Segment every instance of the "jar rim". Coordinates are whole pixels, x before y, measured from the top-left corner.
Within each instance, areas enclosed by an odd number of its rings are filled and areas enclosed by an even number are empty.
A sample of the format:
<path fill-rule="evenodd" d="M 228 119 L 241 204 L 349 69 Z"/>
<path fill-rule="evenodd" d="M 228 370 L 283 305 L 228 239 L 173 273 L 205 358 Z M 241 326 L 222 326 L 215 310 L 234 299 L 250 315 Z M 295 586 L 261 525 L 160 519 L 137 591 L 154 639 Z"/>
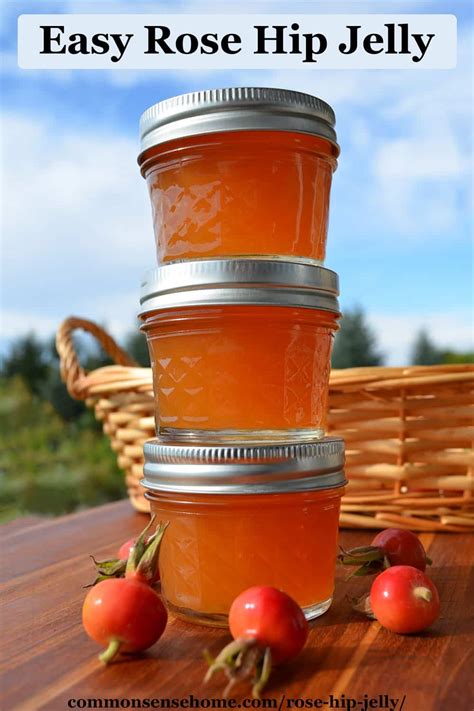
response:
<path fill-rule="evenodd" d="M 319 309 L 339 314 L 339 282 L 337 273 L 322 266 L 293 261 L 264 259 L 205 259 L 167 264 L 147 272 L 142 281 L 140 303 L 142 307 L 139 316 L 142 320 L 150 313 L 158 310 L 192 306 L 225 305 L 272 305 Z"/>
<path fill-rule="evenodd" d="M 158 439 L 150 440 L 144 444 L 144 475 L 142 486 L 151 491 L 204 494 L 242 494 L 291 493 L 343 487 L 347 483 L 344 474 L 344 440 L 339 437 L 326 437 L 310 443 L 238 446 L 204 446 L 165 444 Z"/>
<path fill-rule="evenodd" d="M 309 94 L 291 90 L 267 87 L 229 87 L 187 93 L 166 99 L 151 106 L 140 117 L 140 153 L 138 161 L 141 165 L 145 152 L 150 148 L 175 139 L 205 134 L 240 130 L 279 131 L 311 134 L 325 139 L 334 146 L 336 158 L 339 153 L 335 128 L 335 115 L 331 106 L 319 98 Z"/>

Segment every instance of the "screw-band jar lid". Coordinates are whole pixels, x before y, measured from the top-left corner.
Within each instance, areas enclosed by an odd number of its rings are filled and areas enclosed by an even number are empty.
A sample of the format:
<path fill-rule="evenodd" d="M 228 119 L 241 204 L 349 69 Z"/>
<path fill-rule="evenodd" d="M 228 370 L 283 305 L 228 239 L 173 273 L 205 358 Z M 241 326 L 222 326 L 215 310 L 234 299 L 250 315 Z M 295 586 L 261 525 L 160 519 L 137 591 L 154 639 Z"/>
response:
<path fill-rule="evenodd" d="M 257 446 L 204 446 L 164 444 L 158 439 L 149 440 L 144 446 L 145 457 L 143 486 L 150 491 L 203 494 L 253 494 L 302 492 L 342 487 L 346 482 L 344 472 L 344 443 L 341 437 L 327 437 L 310 443 Z"/>
<path fill-rule="evenodd" d="M 147 272 L 142 283 L 140 303 L 141 309 L 139 316 L 143 318 L 152 311 L 191 306 L 227 305 L 269 305 L 319 309 L 339 314 L 338 296 L 339 292 L 338 277 L 336 273 L 322 266 L 280 260 L 246 259 L 205 259 L 168 264 Z"/>
<path fill-rule="evenodd" d="M 145 151 L 152 147 L 171 140 L 197 135 L 221 132 L 258 130 L 263 131 L 281 131 L 311 134 L 328 140 L 335 148 L 335 156 L 339 153 L 335 128 L 335 117 L 333 109 L 325 102 L 314 96 L 296 91 L 272 88 L 250 87 L 235 87 L 193 92 L 170 98 L 153 105 L 144 112 L 140 120 L 140 131 L 141 153 L 139 159 L 140 164 Z"/>

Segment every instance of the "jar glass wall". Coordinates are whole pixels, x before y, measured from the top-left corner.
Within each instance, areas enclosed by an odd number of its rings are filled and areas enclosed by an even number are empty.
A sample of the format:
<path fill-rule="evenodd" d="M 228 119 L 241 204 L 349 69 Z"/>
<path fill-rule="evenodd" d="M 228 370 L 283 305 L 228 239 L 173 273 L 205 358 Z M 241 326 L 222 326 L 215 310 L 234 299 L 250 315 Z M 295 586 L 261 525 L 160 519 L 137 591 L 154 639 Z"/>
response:
<path fill-rule="evenodd" d="M 203 441 L 232 439 L 285 441 L 320 438 L 324 434 L 329 382 L 331 348 L 339 314 L 319 309 L 247 304 L 243 305 L 214 305 L 146 312 L 142 317 L 150 353 L 155 396 L 157 433 L 162 439 Z"/>
<path fill-rule="evenodd" d="M 174 613 L 206 624 L 225 626 L 231 603 L 240 592 L 254 585 L 269 585 L 281 589 L 294 598 L 303 609 L 307 618 L 311 619 L 324 613 L 330 605 L 334 588 L 340 502 L 345 487 L 294 493 L 227 495 L 174 494 L 147 491 L 152 511 L 160 520 L 169 522 L 160 553 L 160 569 L 162 593 L 167 604 Z"/>
<path fill-rule="evenodd" d="M 327 141 L 316 136 L 280 131 L 239 131 L 188 137 L 162 144 L 146 151 L 141 158 L 141 169 L 147 181 L 150 194 L 158 262 L 163 263 L 175 260 L 221 257 L 268 257 L 319 262 L 324 260 L 328 225 L 329 203 L 332 174 L 336 166 L 335 147 Z"/>

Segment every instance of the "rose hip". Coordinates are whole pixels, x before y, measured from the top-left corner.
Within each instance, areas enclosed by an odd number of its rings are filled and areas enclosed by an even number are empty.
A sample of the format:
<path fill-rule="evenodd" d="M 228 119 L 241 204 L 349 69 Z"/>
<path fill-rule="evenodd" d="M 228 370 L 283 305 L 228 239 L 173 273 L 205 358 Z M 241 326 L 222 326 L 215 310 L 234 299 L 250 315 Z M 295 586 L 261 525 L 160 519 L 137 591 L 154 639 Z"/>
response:
<path fill-rule="evenodd" d="M 278 665 L 293 658 L 301 651 L 308 637 L 308 624 L 302 610 L 294 600 L 282 591 L 266 586 L 257 586 L 244 591 L 233 601 L 229 614 L 229 625 L 234 641 L 225 647 L 215 659 L 207 659 L 210 665 L 206 677 L 207 681 L 214 672 L 220 669 L 224 670 L 229 678 L 229 682 L 224 692 L 225 697 L 236 682 L 253 677 L 252 694 L 257 699 L 269 679 L 272 663 Z"/>
<path fill-rule="evenodd" d="M 100 582 L 89 590 L 84 602 L 82 616 L 85 630 L 92 639 L 107 648 L 98 658 L 105 663 L 112 661 L 118 652 L 137 652 L 149 648 L 160 638 L 167 624 L 167 612 L 159 596 L 149 585 L 131 578 L 113 578 Z"/>
<path fill-rule="evenodd" d="M 390 528 L 378 533 L 372 541 L 371 545 L 354 548 L 348 551 L 341 550 L 338 560 L 344 565 L 353 566 L 358 566 L 353 575 L 358 576 L 375 574 L 394 565 L 408 565 L 424 571 L 427 565 L 431 565 L 431 560 L 427 557 L 424 547 L 416 535 L 410 531 L 403 529 Z"/>
<path fill-rule="evenodd" d="M 373 582 L 370 593 L 370 606 L 374 616 L 383 626 L 392 631 L 401 634 L 419 632 L 427 628 L 438 618 L 440 610 L 440 604 L 438 592 L 434 584 L 425 573 L 411 566 L 401 565 L 389 568 L 379 575 Z"/>

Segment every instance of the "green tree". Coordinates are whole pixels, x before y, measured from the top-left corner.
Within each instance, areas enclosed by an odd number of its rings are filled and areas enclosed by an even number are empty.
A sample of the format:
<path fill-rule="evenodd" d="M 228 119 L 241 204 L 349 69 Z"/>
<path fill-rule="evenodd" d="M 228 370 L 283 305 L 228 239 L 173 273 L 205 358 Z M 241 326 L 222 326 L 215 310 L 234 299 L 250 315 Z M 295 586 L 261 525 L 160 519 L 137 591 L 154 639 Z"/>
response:
<path fill-rule="evenodd" d="M 360 306 L 350 311 L 345 313 L 341 323 L 341 327 L 336 336 L 332 356 L 332 368 L 344 368 L 370 366 L 377 366 L 383 364 L 383 358 L 378 349 L 375 336 L 366 322 L 364 314 Z"/>
<path fill-rule="evenodd" d="M 150 362 L 148 348 L 145 335 L 138 330 L 131 332 L 127 337 L 125 343 L 125 349 L 136 361 L 141 367 L 150 367 Z"/>
<path fill-rule="evenodd" d="M 53 338 L 43 341 L 32 333 L 17 339 L 11 346 L 1 365 L 0 380 L 0 521 L 30 512 L 56 515 L 124 497 L 126 491 L 123 474 L 118 471 L 116 457 L 93 414 L 83 403 L 70 398 L 59 374 L 59 361 Z M 76 347 L 80 361 L 87 372 L 111 362 L 90 337 L 78 337 Z"/>
<path fill-rule="evenodd" d="M 450 364 L 455 364 L 474 363 L 474 351 L 459 352 L 448 350 L 443 353 L 443 363 Z"/>
<path fill-rule="evenodd" d="M 443 363 L 444 359 L 444 354 L 443 350 L 437 347 L 431 339 L 425 329 L 421 329 L 416 336 L 411 353 L 411 363 L 415 365 L 434 365 Z"/>
<path fill-rule="evenodd" d="M 108 438 L 89 427 L 82 427 L 79 422 L 65 423 L 55 412 L 51 404 L 31 394 L 21 378 L 0 379 L 0 521 L 31 512 L 50 515 L 57 515 L 124 497 L 126 492 L 123 473 L 118 470 L 115 453 L 111 450 Z"/>
<path fill-rule="evenodd" d="M 7 378 L 12 377 L 19 376 L 32 394 L 39 395 L 50 369 L 50 358 L 43 344 L 34 333 L 29 333 L 19 338 L 12 344 L 8 353 L 3 361 L 1 371 L 3 376 Z"/>

